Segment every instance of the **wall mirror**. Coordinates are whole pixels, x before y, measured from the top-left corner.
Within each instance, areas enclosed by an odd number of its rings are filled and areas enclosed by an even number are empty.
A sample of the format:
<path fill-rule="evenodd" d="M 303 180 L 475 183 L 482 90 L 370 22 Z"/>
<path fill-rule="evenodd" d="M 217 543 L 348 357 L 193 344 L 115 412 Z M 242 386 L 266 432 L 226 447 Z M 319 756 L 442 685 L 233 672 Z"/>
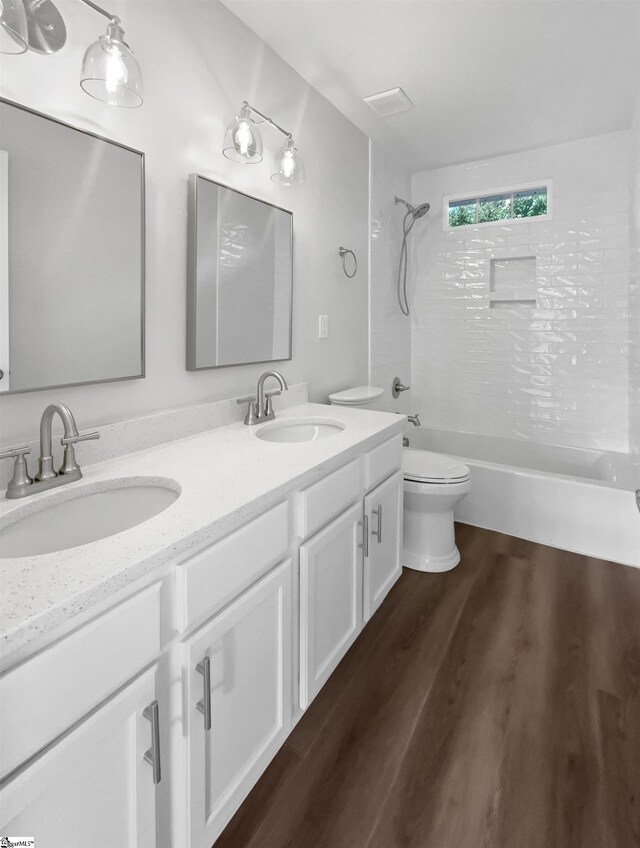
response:
<path fill-rule="evenodd" d="M 0 392 L 12 392 L 144 377 L 144 154 L 0 98 L 0 370 Z"/>
<path fill-rule="evenodd" d="M 292 213 L 200 176 L 192 175 L 190 179 L 187 335 L 187 369 L 196 370 L 241 364 L 291 359 L 292 284 Z"/>

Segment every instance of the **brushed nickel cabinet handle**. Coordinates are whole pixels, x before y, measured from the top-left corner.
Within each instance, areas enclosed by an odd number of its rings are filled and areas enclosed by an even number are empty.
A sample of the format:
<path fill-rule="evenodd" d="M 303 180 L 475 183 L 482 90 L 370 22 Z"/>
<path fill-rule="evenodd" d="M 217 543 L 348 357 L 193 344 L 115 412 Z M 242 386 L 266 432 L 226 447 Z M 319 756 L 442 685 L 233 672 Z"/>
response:
<path fill-rule="evenodd" d="M 364 556 L 367 557 L 369 556 L 369 520 L 368 515 L 364 514 L 363 521 L 358 522 L 358 526 L 363 527 L 363 542 L 358 545 L 358 547 L 364 549 Z"/>
<path fill-rule="evenodd" d="M 382 543 L 382 516 L 383 508 L 381 504 L 373 511 L 377 516 L 378 520 L 377 529 L 372 531 L 372 535 L 376 536 L 378 543 Z"/>
<path fill-rule="evenodd" d="M 151 734 L 152 744 L 150 749 L 145 752 L 144 756 L 144 760 L 152 765 L 153 772 L 153 781 L 156 785 L 160 783 L 161 779 L 161 763 L 160 746 L 159 723 L 159 713 L 158 700 L 153 700 L 143 712 L 143 717 L 147 719 L 151 722 Z"/>
<path fill-rule="evenodd" d="M 203 699 L 196 703 L 196 709 L 202 713 L 204 717 L 204 730 L 208 732 L 211 728 L 211 696 L 210 673 L 210 657 L 205 655 L 202 661 L 196 665 L 196 671 L 203 675 Z"/>

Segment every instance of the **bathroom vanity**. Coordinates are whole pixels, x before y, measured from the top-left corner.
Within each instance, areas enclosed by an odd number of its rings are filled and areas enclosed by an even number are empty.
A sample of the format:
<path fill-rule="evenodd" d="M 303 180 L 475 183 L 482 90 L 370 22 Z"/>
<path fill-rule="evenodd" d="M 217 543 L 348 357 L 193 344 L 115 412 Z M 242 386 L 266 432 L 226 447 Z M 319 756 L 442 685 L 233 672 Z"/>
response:
<path fill-rule="evenodd" d="M 252 427 L 236 424 L 94 465 L 69 490 L 96 492 L 112 480 L 169 479 L 182 490 L 173 504 L 143 524 L 91 544 L 36 556 L 0 560 L 3 589 L 2 638 L 0 832 L 35 834 L 36 842 L 66 848 L 169 846 L 210 847 L 400 575 L 402 512 L 402 418 L 389 414 L 304 404 L 279 413 L 276 423 Z M 296 439 L 311 419 L 326 437 L 302 442 L 265 439 L 266 427 L 295 428 Z M 32 498 L 33 506 L 69 493 L 49 492 Z M 15 506 L 4 503 L 0 515 L 5 518 Z"/>

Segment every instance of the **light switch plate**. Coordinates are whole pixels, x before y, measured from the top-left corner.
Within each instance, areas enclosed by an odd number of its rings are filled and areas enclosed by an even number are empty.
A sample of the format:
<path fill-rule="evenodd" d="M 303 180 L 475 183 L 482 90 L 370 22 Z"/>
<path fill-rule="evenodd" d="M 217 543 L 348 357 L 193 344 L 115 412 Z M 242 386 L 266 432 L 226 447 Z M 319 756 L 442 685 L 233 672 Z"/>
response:
<path fill-rule="evenodd" d="M 328 322 L 329 320 L 327 315 L 319 315 L 318 330 L 318 338 L 323 339 L 328 338 L 329 334 L 329 326 Z"/>

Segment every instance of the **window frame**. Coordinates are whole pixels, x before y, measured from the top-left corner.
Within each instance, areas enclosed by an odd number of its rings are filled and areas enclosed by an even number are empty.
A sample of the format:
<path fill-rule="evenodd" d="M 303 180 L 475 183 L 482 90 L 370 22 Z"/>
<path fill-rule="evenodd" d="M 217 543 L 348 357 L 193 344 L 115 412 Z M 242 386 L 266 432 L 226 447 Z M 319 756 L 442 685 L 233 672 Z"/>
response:
<path fill-rule="evenodd" d="M 477 228 L 483 228 L 499 226 L 509 226 L 523 222 L 531 223 L 553 220 L 553 182 L 550 178 L 507 186 L 503 186 L 480 191 L 476 190 L 469 192 L 451 194 L 443 197 L 443 231 L 452 232 Z M 463 200 L 476 201 L 480 199 L 502 194 L 509 194 L 532 189 L 538 189 L 546 187 L 547 197 L 547 213 L 543 215 L 522 217 L 513 217 L 495 221 L 477 222 L 451 227 L 449 223 L 449 203 Z"/>

